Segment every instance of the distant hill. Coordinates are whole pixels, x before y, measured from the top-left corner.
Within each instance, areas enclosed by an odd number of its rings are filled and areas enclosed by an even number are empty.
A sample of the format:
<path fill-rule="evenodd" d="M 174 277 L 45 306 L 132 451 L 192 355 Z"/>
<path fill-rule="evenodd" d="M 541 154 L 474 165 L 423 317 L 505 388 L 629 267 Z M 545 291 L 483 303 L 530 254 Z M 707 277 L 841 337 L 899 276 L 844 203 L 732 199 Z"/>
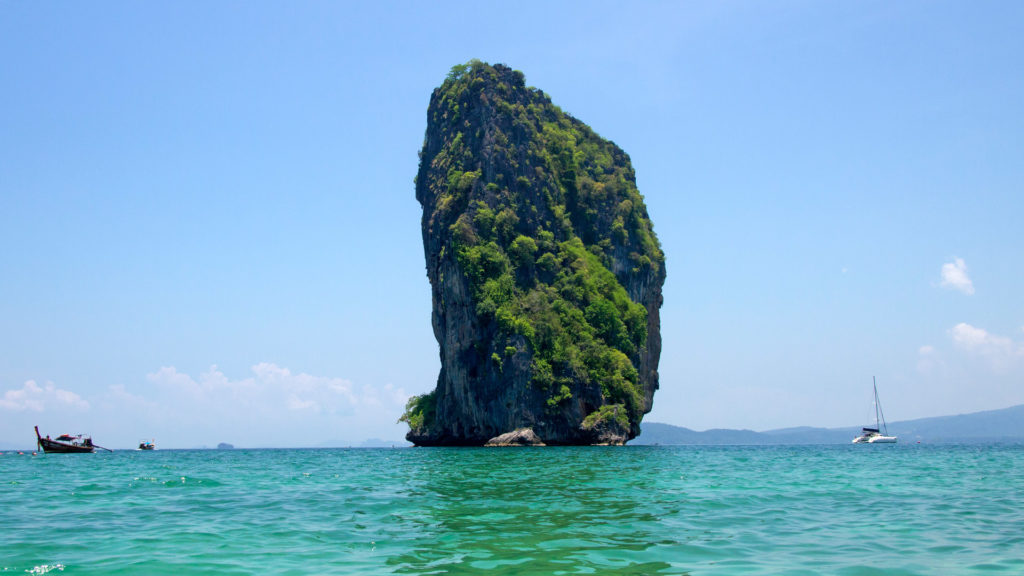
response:
<path fill-rule="evenodd" d="M 957 415 L 926 418 L 892 423 L 888 425 L 888 433 L 898 435 L 901 442 L 989 442 L 993 441 L 1024 442 L 1024 404 L 1009 408 Z M 860 432 L 860 427 L 832 428 L 798 427 L 759 432 L 748 430 L 714 429 L 703 431 L 695 431 L 688 428 L 653 422 L 644 422 L 640 435 L 629 444 L 634 445 L 713 445 L 812 444 L 839 444 L 848 443 Z"/>

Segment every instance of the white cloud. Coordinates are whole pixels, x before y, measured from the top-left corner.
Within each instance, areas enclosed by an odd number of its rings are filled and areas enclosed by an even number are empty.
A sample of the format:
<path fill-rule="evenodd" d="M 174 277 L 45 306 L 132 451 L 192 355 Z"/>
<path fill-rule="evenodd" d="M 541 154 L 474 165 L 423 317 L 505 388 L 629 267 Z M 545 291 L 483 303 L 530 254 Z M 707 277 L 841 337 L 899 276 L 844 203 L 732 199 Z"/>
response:
<path fill-rule="evenodd" d="M 140 439 L 155 438 L 162 447 L 187 447 L 210 446 L 223 441 L 246 447 L 345 445 L 373 437 L 397 441 L 406 433 L 406 426 L 397 422 L 410 395 L 401 388 L 383 383 L 358 384 L 343 378 L 299 372 L 271 363 L 258 363 L 236 375 L 215 365 L 190 373 L 168 364 L 140 378 L 106 386 L 91 403 L 70 390 L 34 380 L 9 390 L 0 387 L 0 436 L 12 437 L 37 423 L 45 424 L 47 419 L 38 420 L 38 414 L 54 414 L 56 421 L 73 423 L 80 430 L 87 430 L 104 445 L 116 448 L 132 446 Z"/>
<path fill-rule="evenodd" d="M 235 380 L 228 377 L 214 365 L 196 379 L 171 367 L 162 367 L 159 371 L 147 375 L 147 380 L 169 393 L 187 395 L 194 403 L 210 405 L 243 405 L 258 413 L 275 413 L 282 409 L 330 414 L 349 413 L 361 406 L 390 407 L 403 407 L 409 395 L 389 385 L 380 390 L 369 386 L 357 387 L 350 381 L 336 377 L 317 376 L 305 373 L 293 373 L 288 369 L 272 363 L 260 363 L 251 367 L 252 376 Z"/>
<path fill-rule="evenodd" d="M 153 383 L 187 394 L 195 399 L 199 399 L 203 397 L 203 390 L 196 381 L 186 374 L 178 373 L 175 367 L 161 367 L 158 371 L 147 375 L 147 380 Z"/>
<path fill-rule="evenodd" d="M 945 288 L 957 290 L 969 295 L 974 294 L 974 287 L 972 282 L 968 275 L 966 265 L 963 259 L 959 258 L 955 258 L 953 262 L 947 263 L 942 266 L 941 273 L 942 280 L 940 285 Z"/>
<path fill-rule="evenodd" d="M 70 420 L 109 447 L 125 447 L 140 439 L 155 438 L 162 447 L 191 447 L 215 445 L 222 441 L 245 447 L 344 445 L 375 437 L 396 441 L 404 436 L 407 426 L 396 423 L 409 397 L 401 388 L 381 383 L 360 385 L 344 378 L 297 372 L 273 363 L 258 363 L 237 374 L 214 365 L 191 373 L 168 364 L 132 381 L 106 386 L 91 406 L 72 392 L 32 381 L 6 393 L 0 387 L 0 425 L 10 425 L 15 416 L 22 419 L 16 427 L 30 429 L 37 412 L 89 408 L 89 416 Z"/>
<path fill-rule="evenodd" d="M 303 400 L 294 394 L 288 396 L 287 407 L 290 410 L 311 410 L 318 413 L 320 410 L 316 402 L 312 400 Z"/>
<path fill-rule="evenodd" d="M 354 393 L 352 382 L 339 378 L 316 376 L 303 373 L 293 374 L 286 368 L 282 368 L 270 363 L 260 363 L 251 368 L 256 377 L 256 382 L 262 385 L 277 388 L 290 393 L 288 405 L 290 409 L 318 409 L 335 404 L 358 405 L 363 400 Z"/>
<path fill-rule="evenodd" d="M 1013 341 L 1009 338 L 994 335 L 981 328 L 978 328 L 966 323 L 959 323 L 949 331 L 955 343 L 966 350 L 986 354 L 1012 354 L 1014 347 Z"/>
<path fill-rule="evenodd" d="M 79 410 L 86 410 L 90 409 L 90 404 L 74 392 L 58 388 L 49 381 L 41 388 L 33 379 L 25 382 L 21 389 L 10 390 L 6 391 L 0 401 L 0 408 L 16 411 L 22 411 L 29 410 L 37 412 L 43 412 L 51 408 L 71 408 Z"/>
<path fill-rule="evenodd" d="M 955 345 L 959 348 L 973 355 L 985 358 L 992 362 L 994 368 L 1001 369 L 1006 368 L 1009 364 L 1018 359 L 1024 358 L 1024 344 L 1015 341 L 1010 338 L 992 334 L 985 330 L 966 323 L 960 323 L 950 329 L 949 333 Z"/>
<path fill-rule="evenodd" d="M 116 384 L 108 387 L 107 400 L 112 401 L 118 405 L 123 406 L 128 406 L 134 409 L 147 408 L 153 408 L 157 406 L 154 402 L 142 396 L 133 394 L 127 391 L 123 384 Z"/>

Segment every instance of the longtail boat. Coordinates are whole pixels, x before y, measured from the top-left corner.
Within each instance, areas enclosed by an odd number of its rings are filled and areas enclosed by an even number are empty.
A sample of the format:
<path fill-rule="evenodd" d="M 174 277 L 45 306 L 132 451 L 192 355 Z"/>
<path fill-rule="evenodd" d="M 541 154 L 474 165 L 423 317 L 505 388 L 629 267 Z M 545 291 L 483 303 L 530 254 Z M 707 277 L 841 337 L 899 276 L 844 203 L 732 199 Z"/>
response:
<path fill-rule="evenodd" d="M 63 434 L 52 440 L 49 436 L 44 437 L 39 433 L 38 426 L 34 426 L 37 437 L 37 446 L 46 453 L 92 453 L 97 448 L 109 451 L 109 449 L 98 446 L 93 443 L 91 437 L 80 435 Z"/>

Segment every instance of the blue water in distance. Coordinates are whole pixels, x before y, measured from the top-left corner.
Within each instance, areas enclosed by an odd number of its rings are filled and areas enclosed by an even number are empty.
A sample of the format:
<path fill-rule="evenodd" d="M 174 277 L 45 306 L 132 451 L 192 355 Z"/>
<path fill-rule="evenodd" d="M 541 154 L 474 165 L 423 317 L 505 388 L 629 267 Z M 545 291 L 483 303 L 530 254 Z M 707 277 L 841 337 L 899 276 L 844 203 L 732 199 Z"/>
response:
<path fill-rule="evenodd" d="M 765 447 L 611 447 L 463 449 L 329 449 L 120 452 L 88 455 L 0 455 L 0 574 L 490 574 L 893 575 L 1024 574 L 1024 446 L 849 445 Z"/>

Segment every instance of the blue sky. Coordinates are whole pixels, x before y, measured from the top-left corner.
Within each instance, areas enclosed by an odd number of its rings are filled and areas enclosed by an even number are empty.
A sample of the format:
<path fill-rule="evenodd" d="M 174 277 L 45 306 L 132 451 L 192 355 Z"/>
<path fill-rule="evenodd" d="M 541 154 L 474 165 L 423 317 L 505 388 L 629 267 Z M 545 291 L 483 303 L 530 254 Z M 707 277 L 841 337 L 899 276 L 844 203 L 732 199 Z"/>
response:
<path fill-rule="evenodd" d="M 869 2 L 527 2 L 515 11 L 500 3 L 235 3 L 0 3 L 0 266 L 0 445 L 30 446 L 34 423 L 51 432 L 87 431 L 101 444 L 124 448 L 149 437 L 162 446 L 302 446 L 404 436 L 396 420 L 408 395 L 433 389 L 439 365 L 413 185 L 430 94 L 452 66 L 473 59 L 510 64 L 563 108 L 629 152 L 667 259 L 660 389 L 647 419 L 700 429 L 860 425 L 872 414 L 870 382 L 877 375 L 886 415 L 891 421 L 1024 404 L 1024 139 L 1024 6 L 1014 2 Z"/>

